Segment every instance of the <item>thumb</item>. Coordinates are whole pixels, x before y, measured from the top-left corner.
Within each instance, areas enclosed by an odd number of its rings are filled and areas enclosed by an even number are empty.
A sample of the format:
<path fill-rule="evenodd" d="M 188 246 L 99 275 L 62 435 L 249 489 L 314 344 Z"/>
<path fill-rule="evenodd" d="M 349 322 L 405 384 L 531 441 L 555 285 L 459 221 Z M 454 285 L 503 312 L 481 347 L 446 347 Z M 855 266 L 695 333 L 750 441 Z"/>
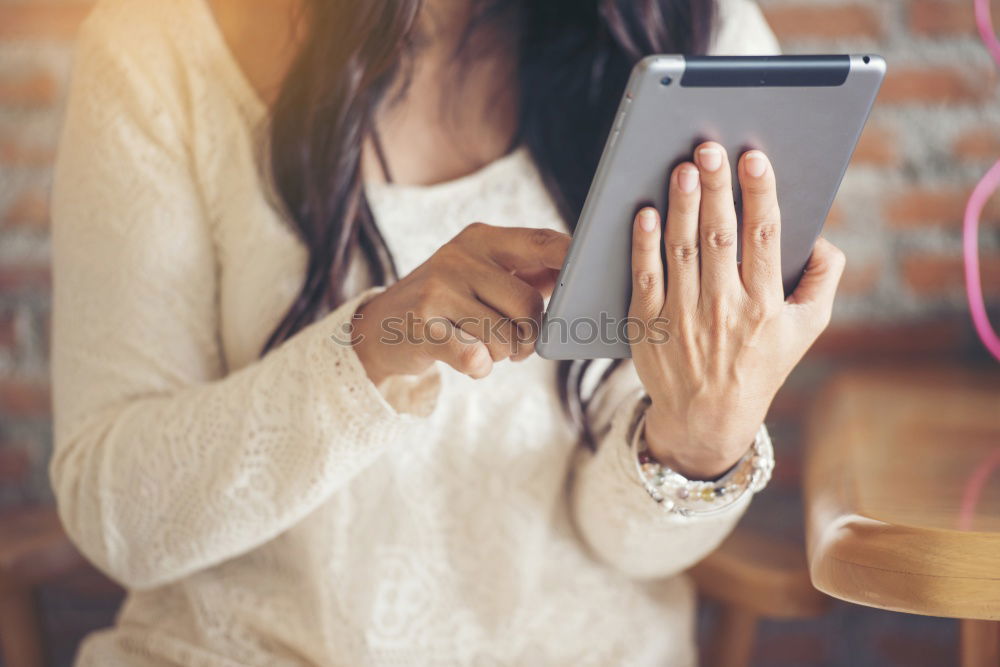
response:
<path fill-rule="evenodd" d="M 815 308 L 825 316 L 825 320 L 829 319 L 836 291 L 842 276 L 846 262 L 846 257 L 842 251 L 821 236 L 816 242 L 811 256 L 800 281 L 794 292 L 788 297 L 786 303 Z"/>

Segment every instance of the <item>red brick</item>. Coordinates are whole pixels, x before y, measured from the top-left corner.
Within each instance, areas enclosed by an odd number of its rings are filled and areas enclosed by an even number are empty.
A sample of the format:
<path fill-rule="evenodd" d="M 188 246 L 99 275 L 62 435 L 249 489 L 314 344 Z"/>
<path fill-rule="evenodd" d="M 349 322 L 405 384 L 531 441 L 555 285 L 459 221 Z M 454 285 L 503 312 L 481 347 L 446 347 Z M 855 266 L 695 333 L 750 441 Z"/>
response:
<path fill-rule="evenodd" d="M 778 37 L 782 39 L 791 39 L 807 37 L 835 38 L 848 37 L 878 38 L 882 33 L 882 26 L 878 15 L 870 8 L 860 4 L 844 4 L 822 5 L 795 4 L 770 6 L 764 9 L 765 16 Z"/>
<path fill-rule="evenodd" d="M 910 4 L 910 29 L 915 33 L 932 36 L 939 36 L 957 34 L 973 34 L 977 33 L 974 17 L 972 1 L 967 2 L 956 0 L 912 0 Z M 995 0 L 992 4 L 994 16 L 1000 16 L 1000 3 Z"/>
<path fill-rule="evenodd" d="M 23 73 L 13 78 L 0 78 L 0 105 L 22 107 L 36 107 L 49 106 L 56 102 L 59 88 L 55 79 L 50 73 L 37 71 L 29 73 Z"/>
<path fill-rule="evenodd" d="M 8 225 L 13 225 L 40 228 L 47 226 L 49 215 L 48 197 L 47 193 L 35 192 L 27 192 L 18 197 L 3 215 L 3 224 Z"/>
<path fill-rule="evenodd" d="M 889 69 L 878 98 L 880 104 L 968 104 L 986 101 L 991 95 L 995 87 L 996 76 L 993 70 L 982 70 L 970 72 L 957 67 L 939 66 L 896 66 Z"/>
<path fill-rule="evenodd" d="M 24 0 L 0 3 L 0 39 L 71 39 L 75 34 L 80 23 L 89 11 L 91 3 L 76 2 L 70 3 L 31 2 Z"/>
<path fill-rule="evenodd" d="M 50 166 L 55 159 L 55 151 L 53 147 L 26 143 L 15 137 L 0 138 L 0 164 L 9 165 L 19 165 L 35 167 L 40 166 Z"/>
<path fill-rule="evenodd" d="M 905 257 L 902 261 L 902 273 L 905 283 L 916 293 L 927 296 L 960 293 L 964 289 L 965 281 L 964 264 L 961 256 L 924 254 Z M 981 282 L 984 294 L 988 298 L 1000 297 L 1000 253 L 980 253 L 979 261 Z"/>
<path fill-rule="evenodd" d="M 886 167 L 898 165 L 900 161 L 897 138 L 894 132 L 882 126 L 869 124 L 866 128 L 860 138 L 853 157 L 853 163 Z"/>
<path fill-rule="evenodd" d="M 44 417 L 50 415 L 50 390 L 48 384 L 38 380 L 18 378 L 5 378 L 0 380 L 0 414 L 17 417 Z"/>
<path fill-rule="evenodd" d="M 51 285 L 51 272 L 49 266 L 31 263 L 24 263 L 17 265 L 0 266 L 0 292 L 10 292 L 26 290 L 42 289 L 47 290 Z"/>
<path fill-rule="evenodd" d="M 1000 159 L 1000 129 L 989 127 L 984 127 L 966 131 L 957 137 L 952 148 L 954 155 L 960 158 L 971 160 L 991 160 Z"/>
<path fill-rule="evenodd" d="M 957 227 L 961 225 L 968 198 L 972 187 L 964 189 L 952 188 L 929 189 L 915 188 L 893 195 L 886 201 L 884 213 L 890 226 L 901 229 L 937 225 Z M 987 203 L 983 217 L 984 225 L 993 225 L 1000 217 L 1000 196 L 995 196 Z"/>
<path fill-rule="evenodd" d="M 11 484 L 23 483 L 29 475 L 31 467 L 30 447 L 25 443 L 6 443 L 0 443 L 0 483 Z"/>

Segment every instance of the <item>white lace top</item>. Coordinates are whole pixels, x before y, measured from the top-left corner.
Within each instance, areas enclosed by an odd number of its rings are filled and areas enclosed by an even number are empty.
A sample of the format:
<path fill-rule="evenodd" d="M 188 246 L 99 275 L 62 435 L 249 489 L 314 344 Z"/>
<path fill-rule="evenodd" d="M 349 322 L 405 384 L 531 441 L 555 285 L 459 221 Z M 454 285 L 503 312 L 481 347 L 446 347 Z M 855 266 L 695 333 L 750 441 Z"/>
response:
<path fill-rule="evenodd" d="M 625 366 L 603 388 L 594 417 L 602 434 L 597 456 L 582 448 L 563 414 L 556 392 L 555 364 L 536 357 L 518 364 L 500 363 L 488 378 L 476 382 L 441 365 L 422 377 L 372 385 L 351 348 L 332 341 L 369 289 L 261 358 L 258 351 L 299 288 L 307 253 L 276 209 L 260 158 L 267 113 L 227 49 L 204 0 L 102 0 L 83 25 L 57 168 L 53 201 L 55 454 L 50 470 L 61 516 L 72 539 L 95 564 L 131 590 L 114 628 L 87 638 L 78 665 L 634 665 L 686 665 L 694 663 L 692 593 L 681 572 L 718 545 L 747 504 L 710 519 L 684 520 L 661 513 L 621 460 L 636 373 Z M 368 197 L 401 272 L 407 273 L 470 221 L 563 228 L 526 150 L 518 150 L 473 174 L 435 187 L 368 185 Z M 774 52 L 777 47 L 755 4 L 726 0 L 716 52 Z"/>

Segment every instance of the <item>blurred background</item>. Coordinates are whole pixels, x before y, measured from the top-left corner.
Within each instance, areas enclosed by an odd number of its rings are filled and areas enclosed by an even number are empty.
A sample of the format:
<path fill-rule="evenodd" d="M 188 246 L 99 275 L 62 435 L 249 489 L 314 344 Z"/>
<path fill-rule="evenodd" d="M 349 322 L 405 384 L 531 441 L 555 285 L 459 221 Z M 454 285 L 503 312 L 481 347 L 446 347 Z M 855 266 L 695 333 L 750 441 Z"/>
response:
<path fill-rule="evenodd" d="M 826 229 L 826 235 L 847 252 L 848 265 L 832 325 L 778 397 L 769 419 L 779 458 L 775 481 L 755 504 L 746 524 L 785 539 L 802 540 L 801 455 L 804 435 L 803 416 L 830 374 L 846 367 L 936 359 L 989 367 L 992 363 L 973 334 L 964 298 L 960 224 L 965 201 L 976 181 L 1000 154 L 1000 106 L 995 69 L 975 33 L 971 0 L 760 0 L 762 6 L 786 53 L 877 52 L 887 57 L 890 71 Z M 91 3 L 78 0 L 0 0 L 0 516 L 14 516 L 26 507 L 51 504 L 46 468 L 52 441 L 47 363 L 49 300 L 48 195 L 77 27 Z M 956 621 L 873 610 L 837 602 L 817 620 L 762 622 L 752 662 L 761 665 L 955 665 Z M 117 603 L 116 594 L 96 584 L 42 586 L 41 609 L 52 664 L 67 665 L 80 635 L 110 622 Z M 1000 197 L 988 205 L 980 231 L 982 283 L 994 322 L 1000 321 Z M 13 535 L 0 533 L 0 555 Z M 703 611 L 703 628 L 709 627 L 711 605 Z"/>

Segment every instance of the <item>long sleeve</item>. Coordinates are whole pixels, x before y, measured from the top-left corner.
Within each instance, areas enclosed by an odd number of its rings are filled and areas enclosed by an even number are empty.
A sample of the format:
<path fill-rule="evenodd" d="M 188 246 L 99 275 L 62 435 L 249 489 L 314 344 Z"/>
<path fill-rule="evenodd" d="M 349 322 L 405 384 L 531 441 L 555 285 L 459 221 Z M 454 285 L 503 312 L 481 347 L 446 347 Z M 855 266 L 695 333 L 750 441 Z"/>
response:
<path fill-rule="evenodd" d="M 316 322 L 261 359 L 227 376 L 219 341 L 217 265 L 211 230 L 186 144 L 182 96 L 164 89 L 143 55 L 143 44 L 118 44 L 102 30 L 99 15 L 83 23 L 57 168 L 53 199 L 54 318 L 52 347 L 56 444 L 50 471 L 62 521 L 75 543 L 100 568 L 129 587 L 143 589 L 164 584 L 254 548 L 291 527 L 393 446 L 408 429 L 419 428 L 436 400 L 436 387 L 408 412 L 397 411 L 369 380 L 351 346 L 336 342 L 369 290 Z"/>
<path fill-rule="evenodd" d="M 684 517 L 666 512 L 651 498 L 639 480 L 629 449 L 628 430 L 636 404 L 641 396 L 641 384 L 631 362 L 626 362 L 612 374 L 600 389 L 589 415 L 590 422 L 597 426 L 598 443 L 595 452 L 583 447 L 576 452 L 570 484 L 571 509 L 577 529 L 593 553 L 603 561 L 629 576 L 638 579 L 667 577 L 685 570 L 714 550 L 729 533 L 750 504 L 750 493 L 725 511 L 707 516 Z"/>
<path fill-rule="evenodd" d="M 583 447 L 578 449 L 573 463 L 569 488 L 571 509 L 579 533 L 598 558 L 629 576 L 639 579 L 666 577 L 683 571 L 713 551 L 730 532 L 747 508 L 751 498 L 749 493 L 724 512 L 704 517 L 687 518 L 663 512 L 642 486 L 628 452 L 627 429 L 642 388 L 632 363 L 628 361 L 615 371 L 599 389 L 589 419 L 600 436 L 595 453 Z M 718 0 L 718 20 L 710 51 L 714 55 L 766 55 L 780 53 L 778 43 L 756 4 L 750 0 Z"/>

